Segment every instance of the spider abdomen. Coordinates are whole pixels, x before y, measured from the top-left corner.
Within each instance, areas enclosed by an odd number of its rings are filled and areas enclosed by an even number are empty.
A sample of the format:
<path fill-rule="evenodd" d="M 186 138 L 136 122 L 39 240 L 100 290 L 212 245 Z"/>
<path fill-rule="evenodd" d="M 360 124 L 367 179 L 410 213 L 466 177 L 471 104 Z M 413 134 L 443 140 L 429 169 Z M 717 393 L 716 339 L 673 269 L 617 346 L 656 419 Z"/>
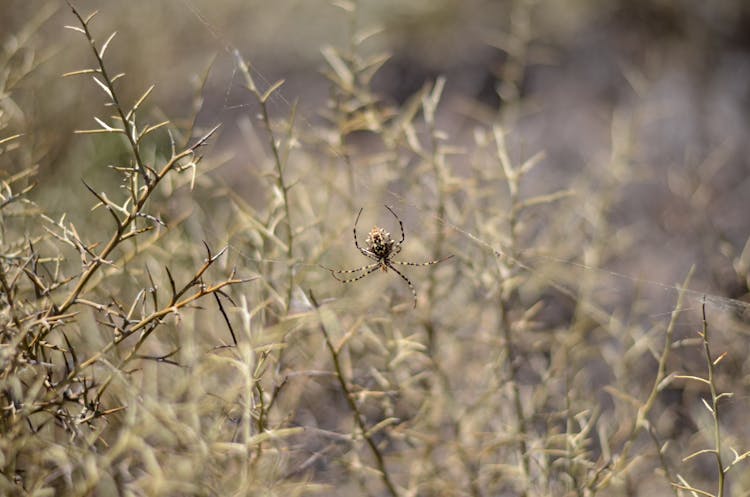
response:
<path fill-rule="evenodd" d="M 370 232 L 366 240 L 367 248 L 371 253 L 380 258 L 386 259 L 393 253 L 395 242 L 389 233 L 383 229 L 376 226 Z"/>

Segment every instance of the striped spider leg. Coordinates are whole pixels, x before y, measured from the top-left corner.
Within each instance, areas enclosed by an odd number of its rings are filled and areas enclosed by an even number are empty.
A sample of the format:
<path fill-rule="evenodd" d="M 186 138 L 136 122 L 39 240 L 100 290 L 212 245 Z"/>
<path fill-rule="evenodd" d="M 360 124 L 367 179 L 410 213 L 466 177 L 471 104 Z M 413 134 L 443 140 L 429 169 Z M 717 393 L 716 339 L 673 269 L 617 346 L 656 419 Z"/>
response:
<path fill-rule="evenodd" d="M 453 257 L 452 255 L 436 260 L 419 263 L 393 260 L 393 256 L 399 253 L 405 240 L 405 233 L 402 221 L 390 207 L 385 206 L 398 221 L 401 233 L 400 241 L 395 241 L 390 234 L 382 228 L 375 226 L 369 233 L 365 243 L 365 247 L 360 246 L 357 235 L 357 225 L 363 209 L 361 207 L 354 222 L 353 235 L 356 248 L 365 256 L 376 262 L 358 268 L 343 270 L 339 270 L 323 267 L 331 272 L 332 276 L 341 283 L 350 283 L 361 279 L 379 269 L 386 273 L 390 269 L 406 282 L 413 294 L 415 309 L 417 304 L 417 293 L 413 284 L 402 272 L 395 268 L 394 264 L 410 266 L 427 266 L 439 263 Z M 352 273 L 362 273 L 353 278 L 343 279 L 336 274 L 350 274 Z"/>

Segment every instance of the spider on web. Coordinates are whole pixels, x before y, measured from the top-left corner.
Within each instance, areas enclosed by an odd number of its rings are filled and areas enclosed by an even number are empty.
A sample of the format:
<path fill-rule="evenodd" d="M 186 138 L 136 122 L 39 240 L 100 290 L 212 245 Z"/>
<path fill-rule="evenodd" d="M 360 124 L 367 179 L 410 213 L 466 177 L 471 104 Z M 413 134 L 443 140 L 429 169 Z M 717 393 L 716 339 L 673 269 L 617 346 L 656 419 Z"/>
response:
<path fill-rule="evenodd" d="M 342 283 L 350 283 L 361 279 L 379 269 L 385 272 L 390 268 L 405 281 L 411 290 L 414 298 L 414 308 L 417 304 L 417 293 L 413 284 L 404 274 L 394 267 L 394 264 L 413 266 L 428 266 L 442 262 L 453 257 L 452 255 L 436 260 L 419 263 L 393 260 L 393 257 L 401 251 L 405 236 L 403 224 L 399 217 L 387 204 L 386 207 L 400 224 L 401 238 L 398 242 L 393 239 L 390 234 L 382 228 L 376 226 L 371 229 L 365 242 L 365 248 L 360 247 L 357 236 L 357 225 L 363 208 L 360 208 L 356 218 L 353 230 L 355 247 L 365 256 L 376 262 L 356 268 L 345 270 L 338 270 L 321 266 L 330 272 L 334 278 Z M 359 273 L 363 273 L 353 278 L 345 279 L 339 278 L 337 274 Z"/>

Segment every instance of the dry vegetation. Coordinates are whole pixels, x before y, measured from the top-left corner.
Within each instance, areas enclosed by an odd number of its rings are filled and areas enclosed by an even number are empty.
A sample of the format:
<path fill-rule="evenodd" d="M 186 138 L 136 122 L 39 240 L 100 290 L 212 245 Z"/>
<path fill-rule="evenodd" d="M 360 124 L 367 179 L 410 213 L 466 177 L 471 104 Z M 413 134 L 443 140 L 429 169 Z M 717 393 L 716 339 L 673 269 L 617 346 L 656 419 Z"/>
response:
<path fill-rule="evenodd" d="M 269 81 L 195 9 L 190 14 L 222 44 L 216 59 L 233 67 L 183 74 L 180 115 L 165 118 L 151 85 L 111 53 L 131 42 L 106 30 L 109 4 L 97 16 L 79 6 L 43 7 L 0 37 L 0 465 L 0 494 L 11 496 L 78 495 L 232 495 L 513 496 L 750 496 L 748 405 L 748 303 L 750 256 L 747 218 L 724 224 L 714 221 L 719 197 L 727 211 L 747 200 L 747 156 L 738 158 L 729 139 L 690 150 L 702 158 L 693 170 L 669 169 L 657 207 L 666 227 L 691 226 L 698 249 L 675 255 L 670 274 L 644 262 L 663 240 L 639 215 L 653 185 L 661 181 L 649 139 L 664 109 L 653 109 L 644 68 L 623 68 L 635 96 L 608 112 L 609 148 L 574 172 L 556 143 L 535 145 L 533 119 L 546 120 L 544 106 L 525 90 L 531 68 L 551 54 L 536 1 L 500 1 L 509 14 L 489 39 L 504 56 L 493 81 L 495 107 L 468 96 L 446 97 L 451 76 L 431 78 L 400 104 L 380 95 L 374 82 L 389 64 L 356 2 L 339 2 L 345 42 L 321 47 L 329 93 L 323 109 L 301 111 L 283 84 Z M 352 229 L 360 207 L 359 244 L 374 224 L 399 237 L 399 225 L 383 205 L 391 206 L 403 221 L 406 239 L 397 258 L 411 262 L 453 258 L 427 267 L 398 266 L 417 289 L 416 309 L 408 285 L 390 270 L 342 286 L 324 268 L 350 269 L 369 263 L 353 244 Z M 31 114 L 33 98 L 62 84 L 98 106 L 93 116 L 75 120 L 76 133 L 57 136 L 67 121 Z M 239 109 L 233 120 L 199 116 L 212 71 L 224 78 L 223 105 Z M 68 49 L 45 44 L 44 30 L 60 31 L 68 23 L 71 45 L 87 47 L 88 54 L 69 60 Z M 739 184 L 740 188 L 722 191 L 716 178 L 725 172 Z M 65 59 L 64 79 L 44 70 Z"/>

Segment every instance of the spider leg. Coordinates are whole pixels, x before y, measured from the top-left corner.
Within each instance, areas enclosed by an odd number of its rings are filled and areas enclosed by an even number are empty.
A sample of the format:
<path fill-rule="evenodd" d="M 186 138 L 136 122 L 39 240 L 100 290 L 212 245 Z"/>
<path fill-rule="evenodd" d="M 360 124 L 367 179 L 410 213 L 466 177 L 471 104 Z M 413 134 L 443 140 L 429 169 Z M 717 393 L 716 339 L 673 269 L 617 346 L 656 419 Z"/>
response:
<path fill-rule="evenodd" d="M 363 271 L 371 268 L 376 265 L 374 262 L 373 264 L 369 264 L 361 267 L 347 270 L 339 270 L 327 267 L 322 265 L 323 264 L 318 264 L 318 266 L 330 272 L 335 273 L 351 273 Z"/>
<path fill-rule="evenodd" d="M 412 266 L 427 266 L 439 263 L 454 257 L 454 255 L 450 255 L 440 259 L 421 263 L 417 263 L 405 261 L 399 261 L 391 260 L 388 262 L 396 264 Z"/>
<path fill-rule="evenodd" d="M 365 255 L 367 256 L 367 255 L 366 251 L 362 248 L 360 246 L 358 242 L 357 236 L 357 232 L 356 230 L 359 219 L 364 208 L 360 208 L 360 209 L 355 220 L 355 222 L 353 230 L 354 239 L 356 248 Z"/>
<path fill-rule="evenodd" d="M 370 265 L 359 268 L 348 270 L 335 270 L 327 268 L 331 273 L 334 278 L 338 281 L 342 283 L 348 283 L 356 281 L 361 279 L 375 271 L 380 268 L 380 263 L 375 263 Z M 361 271 L 365 271 L 361 275 L 348 279 L 342 279 L 336 276 L 336 274 L 341 274 L 361 272 Z"/>
<path fill-rule="evenodd" d="M 414 300 L 414 309 L 417 305 L 417 294 L 416 290 L 414 286 L 408 278 L 389 263 L 393 261 L 389 261 L 384 263 L 403 279 L 408 285 L 412 292 Z"/>
<path fill-rule="evenodd" d="M 401 244 L 405 241 L 405 233 L 402 221 L 400 219 L 396 213 L 387 205 L 384 206 L 391 212 L 398 222 L 400 227 L 401 235 L 401 239 L 398 243 L 399 249 Z"/>
<path fill-rule="evenodd" d="M 381 257 L 376 255 L 368 250 L 366 249 L 361 249 L 362 254 L 369 258 L 374 260 L 376 261 L 380 261 Z"/>

